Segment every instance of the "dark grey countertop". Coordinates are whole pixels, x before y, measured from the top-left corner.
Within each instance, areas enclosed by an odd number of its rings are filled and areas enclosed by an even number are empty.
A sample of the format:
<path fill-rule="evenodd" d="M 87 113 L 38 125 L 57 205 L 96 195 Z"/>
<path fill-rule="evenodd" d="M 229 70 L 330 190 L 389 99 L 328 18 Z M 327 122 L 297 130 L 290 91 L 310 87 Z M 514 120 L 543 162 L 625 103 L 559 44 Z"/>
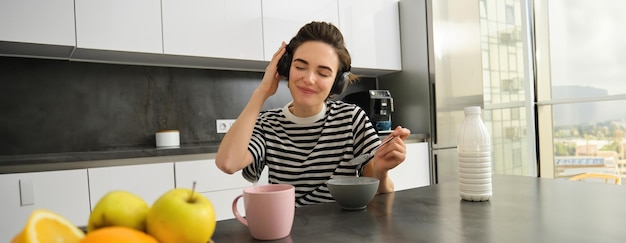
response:
<path fill-rule="evenodd" d="M 122 148 L 114 148 L 98 151 L 74 152 L 60 153 L 38 154 L 7 156 L 0 156 L 0 166 L 4 166 L 26 164 L 39 164 L 63 162 L 89 161 L 146 157 L 168 156 L 189 154 L 206 153 L 215 153 L 220 143 L 205 143 L 207 144 L 185 145 L 175 148 L 138 147 Z"/>
<path fill-rule="evenodd" d="M 208 158 L 206 154 L 216 153 L 220 142 L 208 142 L 202 144 L 182 145 L 177 148 L 135 147 L 129 147 L 111 148 L 99 151 L 74 152 L 60 153 L 36 154 L 5 156 L 0 156 L 0 174 L 12 173 L 46 171 L 70 169 L 78 169 L 98 167 L 118 165 L 126 165 L 167 162 L 172 162 L 170 157 L 174 156 L 179 161 L 185 160 L 187 157 L 195 159 L 201 156 Z M 425 134 L 411 134 L 406 142 L 423 142 L 429 137 Z"/>
<path fill-rule="evenodd" d="M 173 162 L 167 158 L 173 156 L 183 156 L 216 153 L 219 143 L 209 143 L 200 145 L 184 145 L 177 148 L 157 148 L 153 147 L 137 148 L 121 148 L 99 151 L 60 153 L 40 154 L 9 156 L 0 156 L 0 174 L 57 170 L 89 168 L 118 165 L 126 165 L 167 162 Z"/>
<path fill-rule="evenodd" d="M 330 203 L 297 208 L 291 234 L 286 238 L 271 242 L 443 242 L 451 243 L 464 242 L 622 242 L 626 239 L 626 231 L 623 226 L 626 221 L 626 210 L 622 210 L 626 202 L 626 188 L 621 186 L 542 178 L 505 175 L 493 175 L 493 197 L 488 202 L 470 202 L 461 200 L 458 193 L 458 183 L 454 181 L 418 188 L 377 195 L 364 211 L 344 211 L 335 203 Z M 247 228 L 235 219 L 218 221 L 213 238 L 213 242 L 258 242 L 250 236 Z"/>

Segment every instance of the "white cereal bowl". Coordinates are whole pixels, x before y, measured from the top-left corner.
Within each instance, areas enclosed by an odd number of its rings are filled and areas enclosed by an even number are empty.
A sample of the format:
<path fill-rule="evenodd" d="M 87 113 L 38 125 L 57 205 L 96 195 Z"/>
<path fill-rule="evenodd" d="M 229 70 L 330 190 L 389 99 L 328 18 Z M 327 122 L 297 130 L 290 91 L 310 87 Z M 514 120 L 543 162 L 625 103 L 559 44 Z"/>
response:
<path fill-rule="evenodd" d="M 331 179 L 326 182 L 328 189 L 335 200 L 343 209 L 350 210 L 360 210 L 366 208 L 367 204 L 373 199 L 378 189 L 379 183 L 379 179 L 370 177 L 348 177 L 344 178 L 335 178 Z"/>

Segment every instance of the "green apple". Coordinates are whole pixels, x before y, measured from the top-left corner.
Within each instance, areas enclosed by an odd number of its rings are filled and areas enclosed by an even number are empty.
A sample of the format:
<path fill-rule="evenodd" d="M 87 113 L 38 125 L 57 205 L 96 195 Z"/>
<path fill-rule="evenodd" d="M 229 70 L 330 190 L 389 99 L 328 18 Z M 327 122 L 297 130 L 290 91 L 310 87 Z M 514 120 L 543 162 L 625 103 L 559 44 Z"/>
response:
<path fill-rule="evenodd" d="M 161 243 L 178 243 L 182 242 L 189 243 L 205 243 L 209 242 L 214 232 L 216 224 L 216 220 L 214 208 L 210 200 L 191 189 L 183 188 L 177 188 L 169 191 L 164 194 L 155 201 L 148 213 L 146 222 L 148 234 L 152 235 Z"/>
<path fill-rule="evenodd" d="M 140 197 L 130 192 L 122 190 L 115 190 L 107 193 L 98 201 L 90 215 L 87 227 L 87 232 L 91 232 L 97 229 L 110 226 L 123 226 L 133 228 L 145 232 L 145 227 L 146 217 L 149 210 L 148 204 Z"/>

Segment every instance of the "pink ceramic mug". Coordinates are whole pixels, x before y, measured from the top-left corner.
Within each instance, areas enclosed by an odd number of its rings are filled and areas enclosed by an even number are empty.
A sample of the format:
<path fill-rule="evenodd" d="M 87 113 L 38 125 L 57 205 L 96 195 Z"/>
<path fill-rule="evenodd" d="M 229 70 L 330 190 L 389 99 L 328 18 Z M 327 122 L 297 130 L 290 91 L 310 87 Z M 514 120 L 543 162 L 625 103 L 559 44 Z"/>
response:
<path fill-rule="evenodd" d="M 293 223 L 295 207 L 295 189 L 292 185 L 284 184 L 270 184 L 245 188 L 242 195 L 237 196 L 234 200 L 232 206 L 232 210 L 236 219 L 249 228 L 251 234 L 253 238 L 261 240 L 272 240 L 284 238 L 290 234 Z M 240 215 L 237 208 L 237 203 L 242 196 L 244 198 L 245 218 Z"/>

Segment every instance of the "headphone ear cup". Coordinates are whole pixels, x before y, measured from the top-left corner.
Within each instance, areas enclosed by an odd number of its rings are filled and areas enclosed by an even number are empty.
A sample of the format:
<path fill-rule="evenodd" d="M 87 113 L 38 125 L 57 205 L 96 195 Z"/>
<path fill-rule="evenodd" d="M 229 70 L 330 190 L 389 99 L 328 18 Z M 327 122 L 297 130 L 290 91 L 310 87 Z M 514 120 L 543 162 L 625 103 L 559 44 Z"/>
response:
<path fill-rule="evenodd" d="M 282 76 L 288 79 L 289 79 L 289 73 L 292 60 L 292 59 L 289 46 L 287 46 L 287 50 L 286 51 L 279 61 L 277 65 L 277 72 Z"/>
<path fill-rule="evenodd" d="M 338 75 L 337 75 L 330 92 L 331 95 L 339 95 L 343 92 L 346 85 L 349 81 L 349 76 L 350 72 L 343 72 Z"/>

